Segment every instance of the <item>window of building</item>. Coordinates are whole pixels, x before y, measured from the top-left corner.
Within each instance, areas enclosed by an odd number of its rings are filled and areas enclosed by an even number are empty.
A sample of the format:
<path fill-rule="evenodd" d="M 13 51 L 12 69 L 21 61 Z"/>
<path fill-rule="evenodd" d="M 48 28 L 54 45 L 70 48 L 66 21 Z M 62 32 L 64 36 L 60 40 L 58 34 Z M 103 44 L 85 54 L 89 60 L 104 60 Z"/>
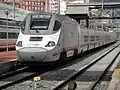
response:
<path fill-rule="evenodd" d="M 41 10 L 43 10 L 43 7 L 41 7 Z"/>
<path fill-rule="evenodd" d="M 35 2 L 35 4 L 36 6 L 38 2 Z"/>
<path fill-rule="evenodd" d="M 32 2 L 32 6 L 34 6 L 34 2 Z"/>
<path fill-rule="evenodd" d="M 43 2 L 41 2 L 41 6 L 43 6 Z"/>
<path fill-rule="evenodd" d="M 25 6 L 23 4 L 23 9 L 25 9 Z"/>
<path fill-rule="evenodd" d="M 26 8 L 27 11 L 29 9 L 27 5 Z"/>
<path fill-rule="evenodd" d="M 34 9 L 34 7 L 31 8 Z"/>
<path fill-rule="evenodd" d="M 40 5 L 40 2 L 38 2 L 38 5 Z"/>
<path fill-rule="evenodd" d="M 25 1 L 22 1 L 23 4 L 25 4 Z"/>
<path fill-rule="evenodd" d="M 28 5 L 28 2 L 26 0 L 26 5 Z"/>
<path fill-rule="evenodd" d="M 37 10 L 37 7 L 35 7 L 35 10 Z"/>
<path fill-rule="evenodd" d="M 29 1 L 29 5 L 31 5 L 31 1 Z"/>
<path fill-rule="evenodd" d="M 31 10 L 31 6 L 29 6 L 29 10 Z"/>

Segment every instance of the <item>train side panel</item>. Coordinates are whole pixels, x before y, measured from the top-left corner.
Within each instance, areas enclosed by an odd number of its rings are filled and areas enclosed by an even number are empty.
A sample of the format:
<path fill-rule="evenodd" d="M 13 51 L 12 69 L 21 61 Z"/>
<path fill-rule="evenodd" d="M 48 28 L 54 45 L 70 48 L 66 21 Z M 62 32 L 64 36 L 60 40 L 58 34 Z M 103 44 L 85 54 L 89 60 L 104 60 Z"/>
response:
<path fill-rule="evenodd" d="M 112 31 L 110 31 L 111 41 L 112 42 L 116 42 L 117 40 L 117 36 L 116 32 Z"/>
<path fill-rule="evenodd" d="M 79 35 L 80 42 L 79 40 L 80 45 L 79 43 L 80 47 L 79 47 L 81 51 L 82 52 L 87 51 L 88 50 L 89 42 L 89 33 L 87 28 L 80 28 L 80 37 Z"/>
<path fill-rule="evenodd" d="M 78 42 L 78 33 L 79 35 L 78 31 L 79 33 L 78 26 L 79 25 L 69 22 L 64 22 L 63 25 L 64 29 L 63 30 L 63 35 L 64 39 L 63 37 L 64 43 L 63 41 L 64 45 L 64 48 L 67 54 L 66 53 L 67 57 L 73 56 L 73 55 L 76 49 L 77 52 L 78 50 L 79 45 Z"/>

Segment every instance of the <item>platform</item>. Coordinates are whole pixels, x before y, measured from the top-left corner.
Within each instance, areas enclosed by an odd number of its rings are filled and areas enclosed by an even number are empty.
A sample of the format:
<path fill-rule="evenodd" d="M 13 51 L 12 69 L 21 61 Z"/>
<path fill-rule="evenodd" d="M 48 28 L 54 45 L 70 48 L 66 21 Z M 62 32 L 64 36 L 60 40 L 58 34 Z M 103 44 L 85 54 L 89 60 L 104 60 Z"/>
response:
<path fill-rule="evenodd" d="M 120 90 L 120 59 L 119 57 L 119 62 L 112 75 L 112 78 L 109 85 L 107 90 Z"/>

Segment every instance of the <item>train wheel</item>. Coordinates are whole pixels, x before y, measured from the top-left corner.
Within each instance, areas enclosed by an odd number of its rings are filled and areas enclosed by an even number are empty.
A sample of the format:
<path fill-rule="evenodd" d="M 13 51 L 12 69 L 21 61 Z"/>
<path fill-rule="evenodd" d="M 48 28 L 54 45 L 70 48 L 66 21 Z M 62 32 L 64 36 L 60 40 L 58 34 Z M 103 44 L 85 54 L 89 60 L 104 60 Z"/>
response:
<path fill-rule="evenodd" d="M 77 57 L 78 55 L 78 50 L 76 48 L 74 51 L 74 57 Z"/>
<path fill-rule="evenodd" d="M 62 52 L 60 55 L 60 60 L 64 61 L 65 59 L 66 61 L 66 52 Z"/>
<path fill-rule="evenodd" d="M 84 54 L 83 48 L 81 51 L 81 54 Z"/>

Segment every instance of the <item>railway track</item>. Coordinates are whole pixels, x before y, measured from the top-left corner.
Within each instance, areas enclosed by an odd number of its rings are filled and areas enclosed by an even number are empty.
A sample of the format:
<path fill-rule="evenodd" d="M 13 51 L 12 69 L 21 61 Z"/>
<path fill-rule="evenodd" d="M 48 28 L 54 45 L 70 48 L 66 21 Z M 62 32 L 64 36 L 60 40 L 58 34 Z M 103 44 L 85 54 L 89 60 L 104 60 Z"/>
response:
<path fill-rule="evenodd" d="M 29 68 L 27 65 L 26 67 L 22 67 L 13 71 L 11 71 L 1 75 L 0 78 L 0 80 L 2 80 L 6 78 L 8 78 L 12 76 L 23 72 Z"/>
<path fill-rule="evenodd" d="M 41 72 L 34 72 L 34 73 L 29 73 L 27 72 L 27 73 L 25 72 L 27 75 L 24 75 L 22 71 L 21 75 L 19 73 L 18 76 L 15 75 L 16 77 L 21 77 L 21 79 L 18 80 L 16 79 L 16 80 L 14 80 L 15 79 L 15 77 L 13 77 L 12 80 L 11 77 L 8 76 L 8 78 L 7 79 L 5 78 L 5 80 L 2 79 L 2 80 L 0 80 L 0 81 L 2 81 L 2 82 L 0 82 L 0 89 L 6 88 L 14 85 L 17 84 L 14 88 L 17 88 L 18 89 L 18 87 L 21 88 L 22 85 L 23 85 L 23 82 L 31 80 L 29 84 L 30 84 L 29 86 L 31 85 L 31 82 L 34 82 L 30 79 L 33 78 L 35 76 L 39 75 L 41 78 L 49 81 L 49 83 L 45 81 L 45 83 L 43 82 L 43 80 L 42 80 L 39 82 L 39 88 L 37 88 L 42 90 L 58 90 L 62 88 L 65 88 L 68 87 L 69 85 L 72 86 L 73 85 L 74 88 L 75 82 L 74 82 L 76 78 L 82 75 L 82 74 L 85 73 L 85 71 L 87 71 L 89 68 L 92 67 L 94 64 L 97 64 L 97 62 L 98 62 L 110 53 L 115 50 L 118 47 L 118 45 L 117 46 L 112 46 L 113 48 L 106 52 L 104 54 L 98 57 L 98 58 L 93 60 L 92 62 L 89 63 L 89 64 L 85 65 L 82 68 L 79 68 L 79 70 L 77 72 L 74 72 L 72 74 L 69 74 L 69 76 L 68 75 L 66 79 L 62 79 L 64 77 L 64 75 L 62 76 L 62 74 L 64 74 L 63 72 L 61 72 L 61 69 L 60 68 L 54 69 L 51 70 L 50 72 L 47 73 L 47 72 L 43 72 L 41 71 Z M 51 79 L 54 78 L 56 76 L 59 78 L 59 76 L 62 76 L 62 78 L 60 77 L 62 79 L 62 81 L 59 82 L 54 81 L 54 79 Z M 101 75 L 101 77 L 96 81 L 96 84 L 93 84 L 91 86 L 96 86 L 97 83 L 99 82 L 99 80 L 101 80 L 101 78 L 102 76 L 104 76 L 104 74 L 103 75 Z M 1 84 L 3 81 L 7 81 L 7 84 L 4 84 L 4 85 Z M 115 55 L 114 60 L 118 57 Z M 26 88 L 24 90 L 30 90 L 31 88 L 27 89 Z M 62 73 L 61 75 L 59 75 L 59 73 Z M 13 81 L 8 83 L 8 81 Z M 49 86 L 48 87 L 46 85 L 48 85 L 49 84 Z M 119 53 L 116 54 L 119 55 Z M 57 75 L 54 74 L 57 73 Z M 24 76 L 24 77 L 21 77 L 21 76 Z M 70 84 L 72 82 L 72 85 Z M 28 86 L 27 84 L 25 86 Z M 52 76 L 52 78 L 50 76 Z M 110 67 L 111 65 L 109 66 Z M 51 72 L 52 71 L 52 73 Z M 50 78 L 48 79 L 48 78 Z M 53 80 L 51 81 L 51 80 Z M 19 86 L 19 85 L 21 85 Z M 13 87 L 12 88 L 13 89 Z M 92 87 L 91 88 L 92 89 Z M 83 90 L 81 89 L 81 90 Z M 114 62 L 114 61 L 113 61 Z M 109 68 L 108 68 L 109 69 Z M 58 70 L 59 69 L 59 70 Z M 106 70 L 107 71 L 107 70 Z M 28 75 L 29 74 L 29 75 Z M 14 78 L 14 79 L 13 78 Z M 56 79 L 55 79 L 56 80 Z M 59 81 L 59 80 L 58 80 Z M 11 88 L 10 88 L 11 89 Z M 41 88 L 42 88 L 42 89 Z M 46 89 L 47 88 L 47 89 Z M 35 89 L 36 90 L 36 89 Z"/>
<path fill-rule="evenodd" d="M 26 66 L 20 66 L 22 65 L 18 66 L 20 65 L 16 66 L 17 69 L 13 71 L 11 71 L 0 76 L 0 90 L 2 89 L 6 89 L 7 87 L 14 86 L 16 84 L 18 84 L 24 82 L 28 80 L 30 80 L 37 76 L 39 76 L 44 73 L 49 71 L 49 70 L 53 69 L 53 67 L 51 68 L 45 69 L 43 68 L 44 66 L 38 68 L 34 67 Z"/>
<path fill-rule="evenodd" d="M 42 74 L 40 73 L 44 73 L 46 71 L 41 71 L 43 70 L 36 72 L 28 72 L 27 69 L 28 71 L 30 67 L 28 66 L 24 67 L 18 69 L 14 71 L 12 71 L 2 75 L 1 77 L 0 75 L 0 90 L 3 89 L 4 89 L 11 86 L 21 82 L 25 82 L 23 81 L 28 80 L 36 76 Z"/>
<path fill-rule="evenodd" d="M 28 67 L 24 67 L 14 70 L 16 71 L 11 71 L 0 76 L 0 81 L 5 81 L 3 80 L 8 79 L 12 77 L 16 77 L 15 76 L 20 74 L 26 71 L 29 67 L 27 66 Z M 11 85 L 13 85 L 19 81 L 21 80 L 16 80 L 14 81 L 4 83 L 0 83 L 0 90 L 5 88 Z"/>
<path fill-rule="evenodd" d="M 62 82 L 52 89 L 55 90 L 60 90 L 62 88 L 66 87 L 67 84 L 69 89 L 67 90 L 75 90 L 76 86 L 77 86 L 75 80 L 78 76 L 79 77 L 89 69 L 92 67 L 94 66 L 94 68 L 96 67 L 94 65 L 101 61 L 101 60 L 105 60 L 103 59 L 107 57 L 105 56 L 108 56 L 112 51 L 116 49 L 119 45 L 118 45 L 114 47 L 113 48 L 106 52 L 102 55 L 97 58 L 87 65 L 83 66 L 85 67 L 80 68 L 78 72 L 75 73 L 66 80 Z M 120 49 L 115 55 L 113 55 L 109 63 L 105 68 L 104 70 L 97 79 L 91 86 L 91 83 L 89 89 L 85 89 L 88 90 L 94 90 L 94 89 L 96 86 L 101 80 L 105 75 L 109 69 L 113 64 L 116 59 L 120 53 Z M 78 90 L 83 90 L 79 88 Z"/>

